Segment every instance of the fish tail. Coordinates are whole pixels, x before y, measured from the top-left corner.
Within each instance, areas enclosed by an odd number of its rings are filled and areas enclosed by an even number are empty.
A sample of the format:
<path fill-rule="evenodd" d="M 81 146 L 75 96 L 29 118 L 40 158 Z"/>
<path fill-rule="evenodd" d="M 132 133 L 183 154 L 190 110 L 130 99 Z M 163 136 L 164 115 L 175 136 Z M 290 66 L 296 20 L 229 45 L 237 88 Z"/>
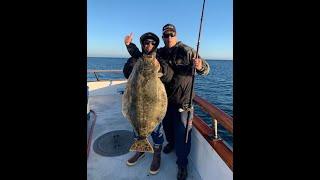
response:
<path fill-rule="evenodd" d="M 153 147 L 151 145 L 147 138 L 139 140 L 135 140 L 133 144 L 130 149 L 130 151 L 146 152 L 154 153 Z"/>

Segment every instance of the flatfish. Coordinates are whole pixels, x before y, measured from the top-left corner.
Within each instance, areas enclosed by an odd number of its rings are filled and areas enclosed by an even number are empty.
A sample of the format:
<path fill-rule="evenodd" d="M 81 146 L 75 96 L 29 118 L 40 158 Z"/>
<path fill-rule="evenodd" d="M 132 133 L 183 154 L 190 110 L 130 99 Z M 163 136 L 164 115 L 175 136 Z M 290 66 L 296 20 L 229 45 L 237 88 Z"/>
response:
<path fill-rule="evenodd" d="M 149 142 L 147 138 L 152 132 L 160 123 L 163 119 L 166 113 L 167 107 L 167 96 L 166 91 L 164 85 L 161 81 L 160 78 L 162 74 L 158 72 L 160 68 L 159 63 L 155 63 L 155 55 L 144 55 L 143 57 L 139 58 L 134 67 L 128 79 L 124 93 L 122 99 L 122 112 L 125 118 L 127 118 L 131 124 L 138 137 L 134 142 L 129 151 L 149 152 L 154 153 L 153 148 Z"/>

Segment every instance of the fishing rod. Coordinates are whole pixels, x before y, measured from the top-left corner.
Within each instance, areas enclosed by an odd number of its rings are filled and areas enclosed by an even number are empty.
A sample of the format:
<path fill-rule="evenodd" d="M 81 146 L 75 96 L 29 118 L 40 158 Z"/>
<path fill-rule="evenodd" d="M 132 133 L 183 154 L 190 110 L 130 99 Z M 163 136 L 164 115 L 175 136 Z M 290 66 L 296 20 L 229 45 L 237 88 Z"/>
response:
<path fill-rule="evenodd" d="M 189 120 L 191 116 L 192 110 L 193 112 L 192 100 L 192 96 L 194 87 L 194 83 L 196 70 L 194 63 L 193 62 L 192 71 L 192 82 L 190 94 L 189 103 L 187 109 L 186 109 L 188 112 L 186 124 L 185 133 L 185 142 L 186 144 L 188 140 L 189 124 Z M 205 0 L 203 2 L 201 17 L 198 38 L 196 53 L 196 59 L 198 59 L 198 55 L 200 40 L 201 31 L 202 27 L 202 23 L 204 10 L 205 4 Z"/>

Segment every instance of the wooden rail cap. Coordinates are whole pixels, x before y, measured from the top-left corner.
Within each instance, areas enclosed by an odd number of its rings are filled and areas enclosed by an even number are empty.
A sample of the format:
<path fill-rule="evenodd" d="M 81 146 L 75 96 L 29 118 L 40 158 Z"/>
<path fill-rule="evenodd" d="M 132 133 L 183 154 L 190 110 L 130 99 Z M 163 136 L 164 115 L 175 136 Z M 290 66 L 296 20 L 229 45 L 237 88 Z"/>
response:
<path fill-rule="evenodd" d="M 233 118 L 221 110 L 217 107 L 212 104 L 211 104 L 202 98 L 196 95 L 194 99 L 194 102 L 200 106 L 203 110 L 210 114 L 210 116 L 215 118 L 229 133 L 233 134 Z"/>

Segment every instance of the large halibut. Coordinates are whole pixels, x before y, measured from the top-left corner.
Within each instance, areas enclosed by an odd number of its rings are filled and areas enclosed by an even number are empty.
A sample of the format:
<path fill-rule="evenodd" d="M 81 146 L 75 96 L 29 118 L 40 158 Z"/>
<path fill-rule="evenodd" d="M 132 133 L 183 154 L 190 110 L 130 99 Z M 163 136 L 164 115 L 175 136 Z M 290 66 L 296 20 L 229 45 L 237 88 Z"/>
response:
<path fill-rule="evenodd" d="M 138 138 L 133 144 L 130 149 L 130 151 L 148 152 L 154 152 L 152 147 L 149 142 L 147 138 L 152 132 L 160 123 L 164 117 L 166 113 L 167 107 L 167 96 L 165 88 L 163 84 L 160 79 L 161 75 L 158 71 L 159 71 L 160 67 L 159 63 L 154 63 L 154 56 L 144 56 L 138 59 L 128 79 L 124 93 L 122 99 L 122 112 L 124 116 L 128 119 L 132 126 L 138 136 Z"/>

